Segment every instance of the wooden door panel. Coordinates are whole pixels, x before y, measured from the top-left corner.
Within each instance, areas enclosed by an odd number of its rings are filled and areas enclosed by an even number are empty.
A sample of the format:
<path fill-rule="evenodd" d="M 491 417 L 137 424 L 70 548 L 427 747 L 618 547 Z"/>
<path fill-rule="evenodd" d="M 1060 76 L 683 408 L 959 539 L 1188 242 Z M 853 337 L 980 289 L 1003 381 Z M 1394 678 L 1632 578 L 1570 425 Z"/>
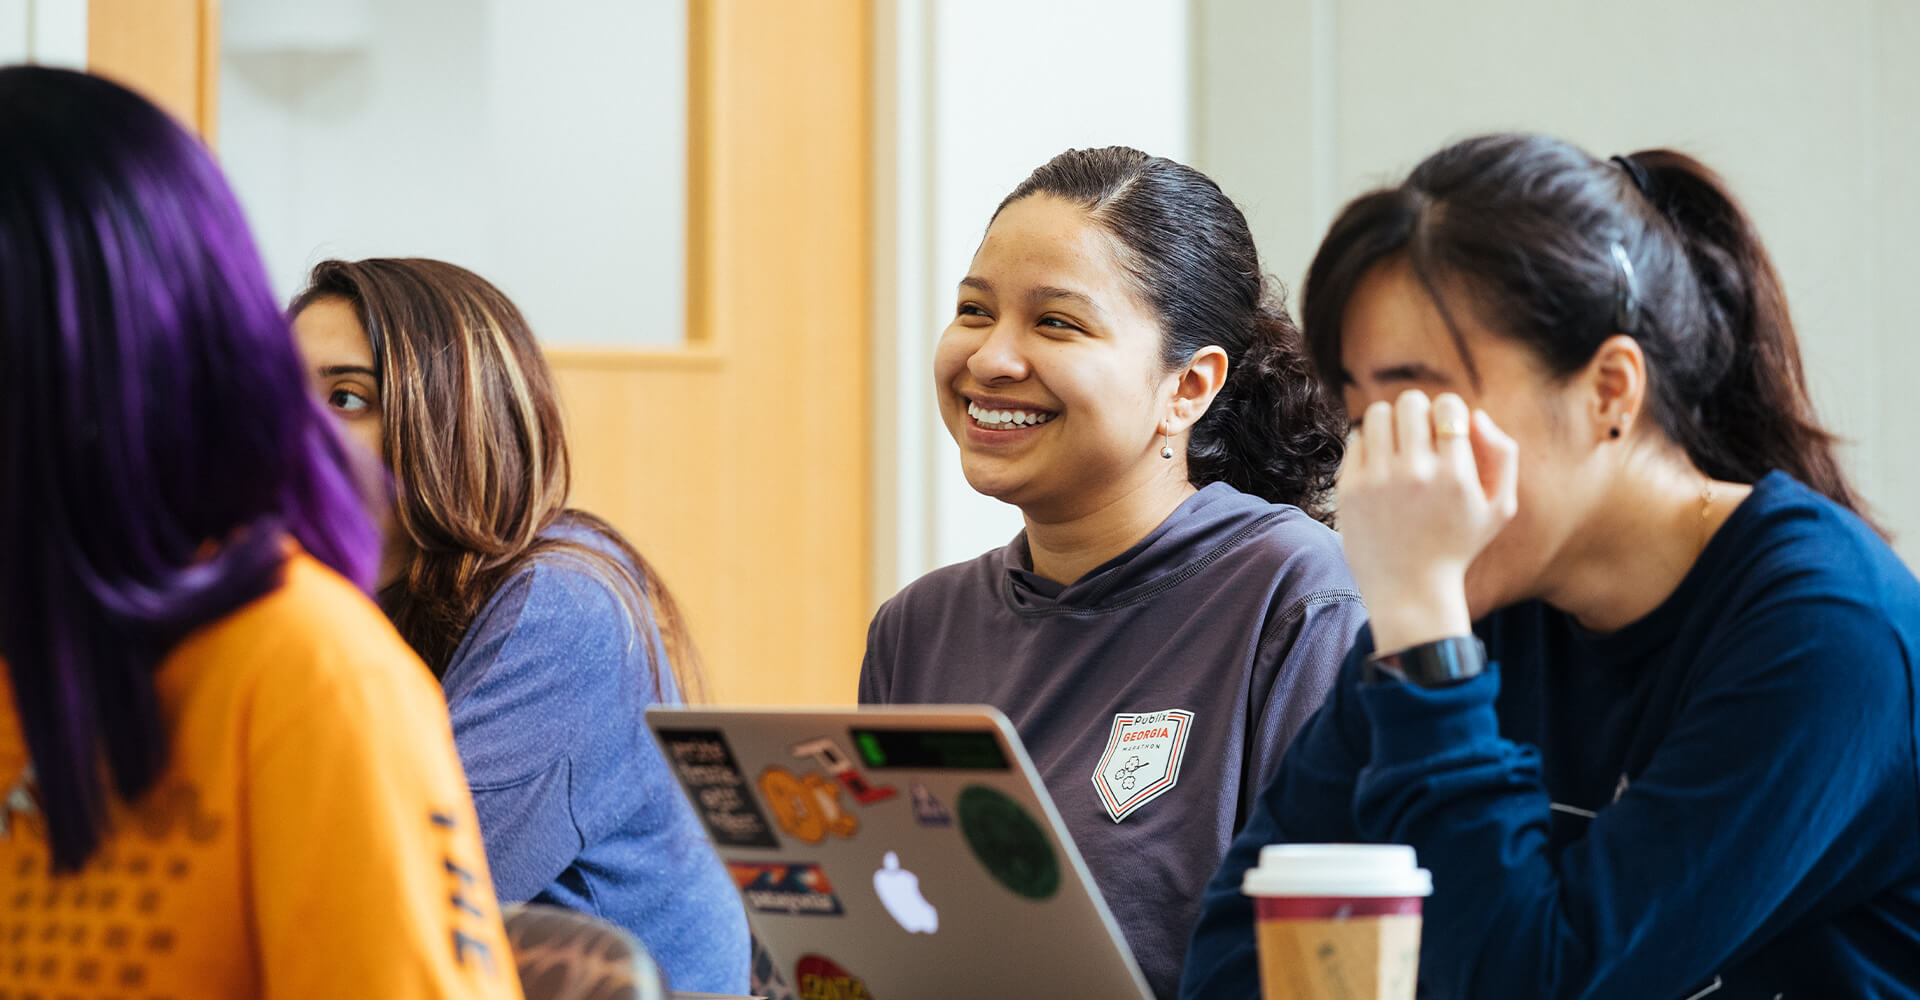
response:
<path fill-rule="evenodd" d="M 828 704 L 852 700 L 869 614 L 870 531 L 871 121 L 871 15 L 866 1 L 696 0 L 691 9 L 688 244 L 690 349 L 682 356 L 552 351 L 563 384 L 576 460 L 576 500 L 627 530 L 680 595 L 707 661 L 710 690 L 715 701 Z"/>
<path fill-rule="evenodd" d="M 137 90 L 200 132 L 211 143 L 215 134 L 217 98 L 219 0 L 88 0 L 88 70 L 114 79 Z"/>

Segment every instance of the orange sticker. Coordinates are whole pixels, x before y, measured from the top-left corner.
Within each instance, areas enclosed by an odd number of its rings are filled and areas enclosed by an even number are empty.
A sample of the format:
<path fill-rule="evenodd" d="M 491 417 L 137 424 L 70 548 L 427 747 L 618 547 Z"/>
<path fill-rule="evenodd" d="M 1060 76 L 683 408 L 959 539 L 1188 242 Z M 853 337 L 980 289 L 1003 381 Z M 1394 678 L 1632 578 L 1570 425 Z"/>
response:
<path fill-rule="evenodd" d="M 856 816 L 842 808 L 839 797 L 841 789 L 837 783 L 818 773 L 798 774 L 778 766 L 770 766 L 759 776 L 758 787 L 778 826 L 789 835 L 809 844 L 820 844 L 829 834 L 845 838 L 852 837 L 859 829 L 859 822 Z"/>

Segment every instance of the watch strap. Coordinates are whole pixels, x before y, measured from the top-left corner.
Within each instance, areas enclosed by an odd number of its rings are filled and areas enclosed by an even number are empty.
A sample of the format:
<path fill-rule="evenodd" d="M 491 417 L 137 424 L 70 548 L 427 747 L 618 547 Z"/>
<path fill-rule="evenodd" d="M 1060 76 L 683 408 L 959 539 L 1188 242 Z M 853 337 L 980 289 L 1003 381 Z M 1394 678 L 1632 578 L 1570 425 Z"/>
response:
<path fill-rule="evenodd" d="M 1446 687 L 1472 679 L 1484 671 L 1487 661 L 1484 643 L 1475 635 L 1449 637 L 1389 653 L 1373 655 L 1366 663 L 1365 679 L 1370 682 L 1394 680 L 1428 688 Z"/>

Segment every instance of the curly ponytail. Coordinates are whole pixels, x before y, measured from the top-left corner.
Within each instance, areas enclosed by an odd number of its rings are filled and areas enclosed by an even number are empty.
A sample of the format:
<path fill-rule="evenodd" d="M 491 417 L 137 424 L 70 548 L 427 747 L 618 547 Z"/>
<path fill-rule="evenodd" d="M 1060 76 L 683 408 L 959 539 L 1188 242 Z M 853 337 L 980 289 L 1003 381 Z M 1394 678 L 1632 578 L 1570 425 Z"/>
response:
<path fill-rule="evenodd" d="M 1346 423 L 1338 403 L 1315 378 L 1297 326 L 1283 305 L 1281 292 L 1265 277 L 1244 214 L 1211 179 L 1191 167 L 1125 147 L 1065 151 L 1037 169 L 1004 200 L 996 212 L 1029 195 L 1045 194 L 1081 204 L 1125 249 L 1123 259 L 1144 296 L 1162 321 L 1165 341 L 1162 359 L 1170 372 L 1188 364 L 1200 349 L 1217 345 L 1229 356 L 1226 380 L 1202 419 L 1191 430 L 1187 456 L 1189 480 L 1197 487 L 1220 481 L 1270 502 L 1295 505 L 1321 521 L 1331 523 L 1330 495 L 1343 453 Z"/>
<path fill-rule="evenodd" d="M 1230 364 L 1226 382 L 1202 419 L 1192 429 L 1188 450 L 1189 478 L 1197 485 L 1222 480 L 1240 491 L 1275 502 L 1295 505 L 1323 522 L 1332 523 L 1330 497 L 1343 453 L 1345 424 L 1322 388 L 1302 347 L 1300 331 L 1275 294 L 1275 301 L 1257 315 L 1249 344 Z"/>

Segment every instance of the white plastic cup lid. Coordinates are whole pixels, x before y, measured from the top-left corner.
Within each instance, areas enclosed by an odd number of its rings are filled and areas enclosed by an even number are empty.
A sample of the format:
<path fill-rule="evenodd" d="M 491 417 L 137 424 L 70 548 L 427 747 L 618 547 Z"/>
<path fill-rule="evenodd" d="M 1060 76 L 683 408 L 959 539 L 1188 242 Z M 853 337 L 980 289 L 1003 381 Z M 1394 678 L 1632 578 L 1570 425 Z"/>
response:
<path fill-rule="evenodd" d="M 1402 845 L 1359 844 L 1276 844 L 1262 848 L 1258 865 L 1245 871 L 1242 892 L 1249 896 L 1394 898 L 1425 897 L 1432 893 L 1430 872 L 1418 867 L 1413 847 Z"/>

